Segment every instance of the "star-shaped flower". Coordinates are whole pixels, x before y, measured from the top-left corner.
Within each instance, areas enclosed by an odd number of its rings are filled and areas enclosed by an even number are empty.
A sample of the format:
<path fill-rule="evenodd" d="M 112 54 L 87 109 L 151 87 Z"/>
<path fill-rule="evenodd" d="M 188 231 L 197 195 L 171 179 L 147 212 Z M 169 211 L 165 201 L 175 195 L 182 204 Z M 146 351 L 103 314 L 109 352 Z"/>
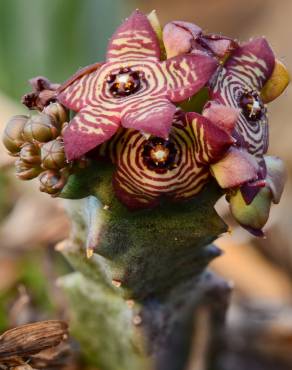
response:
<path fill-rule="evenodd" d="M 159 203 L 161 199 L 166 197 L 174 201 L 185 200 L 194 197 L 210 179 L 209 165 L 219 160 L 234 143 L 228 129 L 222 128 L 217 120 L 213 122 L 198 113 L 185 113 L 177 111 L 168 140 L 155 136 L 146 136 L 137 130 L 129 129 L 121 129 L 111 140 L 100 147 L 100 154 L 110 156 L 116 167 L 113 182 L 117 197 L 130 209 L 135 209 L 153 207 Z M 230 127 L 235 124 L 236 118 L 232 123 L 230 119 Z M 226 109 L 227 115 L 232 116 Z"/>
<path fill-rule="evenodd" d="M 92 66 L 82 70 L 65 84 L 58 89 L 57 99 L 66 107 L 77 112 L 64 133 L 64 140 L 67 159 L 71 160 L 80 156 L 107 140 L 114 135 L 120 125 L 126 128 L 133 128 L 166 139 L 169 133 L 176 108 L 173 103 L 180 102 L 193 95 L 206 84 L 217 68 L 217 63 L 214 58 L 204 55 L 195 55 L 185 54 L 160 62 L 160 48 L 158 39 L 147 17 L 136 10 L 118 29 L 109 43 L 107 54 L 106 63 Z"/>
<path fill-rule="evenodd" d="M 212 88 L 211 97 L 224 105 L 237 109 L 240 113 L 233 135 L 237 141 L 237 149 L 232 149 L 222 161 L 215 164 L 213 168 L 214 175 L 222 188 L 232 188 L 242 185 L 241 192 L 247 203 L 251 203 L 261 187 L 265 186 L 266 165 L 263 157 L 268 148 L 268 123 L 266 107 L 263 101 L 261 93 L 264 87 L 266 94 L 272 90 L 266 88 L 272 80 L 279 80 L 279 76 L 285 75 L 285 80 L 276 88 L 272 86 L 274 99 L 283 91 L 283 86 L 287 86 L 288 77 L 283 70 L 279 71 L 279 62 L 275 60 L 273 52 L 264 38 L 259 38 L 244 44 L 235 50 L 222 68 Z M 255 160 L 250 159 L 252 154 Z"/>
<path fill-rule="evenodd" d="M 273 157 L 265 156 L 268 148 L 268 123 L 266 107 L 264 103 L 272 100 L 282 93 L 289 81 L 289 76 L 284 66 L 276 60 L 270 46 L 264 38 L 259 38 L 242 45 L 235 50 L 222 68 L 214 82 L 211 92 L 211 97 L 220 103 L 238 110 L 239 116 L 232 135 L 237 141 L 237 148 L 232 147 L 220 161 L 211 166 L 211 170 L 219 185 L 225 189 L 233 189 L 228 195 L 231 211 L 236 220 L 244 227 L 257 236 L 263 235 L 261 229 L 265 224 L 268 218 L 271 202 L 278 203 L 282 194 L 285 177 L 285 171 L 282 161 Z"/>

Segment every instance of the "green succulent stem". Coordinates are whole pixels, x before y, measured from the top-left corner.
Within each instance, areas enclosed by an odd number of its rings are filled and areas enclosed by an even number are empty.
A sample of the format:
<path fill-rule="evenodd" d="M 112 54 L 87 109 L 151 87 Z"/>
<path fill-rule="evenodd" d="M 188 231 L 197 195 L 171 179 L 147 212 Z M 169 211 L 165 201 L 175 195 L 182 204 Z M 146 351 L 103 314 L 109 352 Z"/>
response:
<path fill-rule="evenodd" d="M 226 231 L 226 226 L 216 213 L 213 206 L 221 195 L 217 186 L 211 182 L 197 198 L 185 202 L 173 203 L 164 200 L 158 208 L 136 211 L 130 211 L 117 200 L 112 185 L 113 166 L 93 162 L 87 170 L 89 176 L 74 174 L 60 196 L 72 199 L 65 201 L 65 205 L 72 223 L 70 238 L 58 247 L 77 272 L 60 279 L 60 283 L 68 295 L 72 310 L 72 323 L 74 332 L 90 362 L 102 369 L 109 370 L 139 369 L 172 370 L 187 369 L 187 364 L 194 349 L 192 344 L 197 335 L 201 337 L 201 321 L 205 321 L 204 333 L 213 333 L 208 337 L 206 350 L 215 356 L 214 343 L 218 330 L 218 326 L 222 325 L 229 293 L 228 285 L 206 270 L 208 263 L 220 254 L 220 250 L 211 244 L 218 236 Z M 84 196 L 84 184 L 87 180 L 88 195 L 78 201 L 78 189 L 81 188 Z M 205 369 L 212 365 L 212 355 L 208 357 Z"/>

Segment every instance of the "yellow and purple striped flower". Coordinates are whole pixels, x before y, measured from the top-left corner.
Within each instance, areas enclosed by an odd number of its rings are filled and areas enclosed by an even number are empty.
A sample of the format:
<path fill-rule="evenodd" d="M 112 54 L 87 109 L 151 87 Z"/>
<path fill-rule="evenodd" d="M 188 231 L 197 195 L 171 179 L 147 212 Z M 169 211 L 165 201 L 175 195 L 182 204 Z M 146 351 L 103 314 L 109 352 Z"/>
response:
<path fill-rule="evenodd" d="M 211 91 L 211 98 L 226 106 L 239 110 L 239 116 L 232 135 L 237 141 L 237 148 L 231 148 L 222 160 L 211 166 L 211 170 L 221 187 L 226 189 L 238 189 L 235 194 L 233 190 L 229 196 L 232 212 L 239 223 L 256 235 L 262 235 L 261 229 L 267 221 L 271 202 L 278 203 L 283 190 L 285 171 L 282 161 L 278 158 L 266 156 L 269 139 L 267 111 L 265 103 L 274 99 L 281 93 L 287 85 L 289 77 L 285 68 L 276 60 L 273 52 L 264 38 L 257 38 L 242 45 L 233 51 L 214 81 Z M 262 92 L 269 96 L 267 100 Z M 268 81 L 274 80 L 272 84 Z"/>
<path fill-rule="evenodd" d="M 65 152 L 69 160 L 79 157 L 114 135 L 120 126 L 137 130 L 167 139 L 176 109 L 174 103 L 182 101 L 192 96 L 207 83 L 217 68 L 217 63 L 215 59 L 207 55 L 198 55 L 184 54 L 161 62 L 160 42 L 147 17 L 136 10 L 118 29 L 109 43 L 107 54 L 106 63 L 94 65 L 84 69 L 58 89 L 57 99 L 64 105 L 77 113 L 64 133 Z"/>
<path fill-rule="evenodd" d="M 113 183 L 117 197 L 130 209 L 148 208 L 158 205 L 161 199 L 166 198 L 173 201 L 185 200 L 194 197 L 210 179 L 209 165 L 221 159 L 234 141 L 230 133 L 236 121 L 236 116 L 231 108 L 229 114 L 229 129 L 223 126 L 220 120 L 211 121 L 203 115 L 196 113 L 184 113 L 178 109 L 175 115 L 168 140 L 155 136 L 147 136 L 134 129 L 120 129 L 113 138 L 102 146 L 99 152 L 102 156 L 109 156 L 116 167 Z M 230 121 L 233 116 L 233 122 Z"/>

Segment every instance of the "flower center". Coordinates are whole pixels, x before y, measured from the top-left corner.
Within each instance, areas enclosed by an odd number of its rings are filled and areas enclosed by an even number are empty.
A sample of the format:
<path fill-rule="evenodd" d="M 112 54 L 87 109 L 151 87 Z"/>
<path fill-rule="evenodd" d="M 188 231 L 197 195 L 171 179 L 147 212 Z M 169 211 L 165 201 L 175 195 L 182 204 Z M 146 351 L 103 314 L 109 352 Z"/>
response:
<path fill-rule="evenodd" d="M 242 109 L 242 111 L 246 118 L 250 120 L 255 121 L 259 120 L 262 116 L 265 110 L 265 109 L 264 105 L 259 96 L 257 92 L 253 91 L 249 91 L 251 92 L 245 92 L 241 95 L 239 100 L 239 104 Z"/>
<path fill-rule="evenodd" d="M 176 167 L 176 163 L 175 162 L 177 150 L 174 144 L 168 140 L 165 140 L 157 137 L 153 137 L 145 142 L 142 155 L 144 164 L 146 165 L 148 169 L 152 170 L 159 173 L 164 173 L 168 170 L 170 170 Z"/>
<path fill-rule="evenodd" d="M 141 86 L 141 81 L 143 77 L 143 72 L 130 70 L 132 68 L 121 68 L 117 74 L 110 74 L 107 78 L 107 82 L 109 86 L 109 90 L 111 94 L 115 97 L 125 97 L 137 92 Z"/>

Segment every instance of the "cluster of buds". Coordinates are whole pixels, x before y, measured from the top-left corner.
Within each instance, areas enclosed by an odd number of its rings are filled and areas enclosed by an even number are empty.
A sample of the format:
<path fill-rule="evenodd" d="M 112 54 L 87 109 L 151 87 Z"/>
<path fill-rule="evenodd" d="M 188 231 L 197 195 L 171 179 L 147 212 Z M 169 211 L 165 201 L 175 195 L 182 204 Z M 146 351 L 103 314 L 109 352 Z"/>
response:
<path fill-rule="evenodd" d="M 23 180 L 30 180 L 39 176 L 40 190 L 54 196 L 59 195 L 66 183 L 72 169 L 72 163 L 66 161 L 62 136 L 62 131 L 68 121 L 68 112 L 60 103 L 54 102 L 46 106 L 42 111 L 31 117 L 24 115 L 16 115 L 9 120 L 4 131 L 3 142 L 10 155 L 17 157 L 15 164 L 17 177 Z"/>

